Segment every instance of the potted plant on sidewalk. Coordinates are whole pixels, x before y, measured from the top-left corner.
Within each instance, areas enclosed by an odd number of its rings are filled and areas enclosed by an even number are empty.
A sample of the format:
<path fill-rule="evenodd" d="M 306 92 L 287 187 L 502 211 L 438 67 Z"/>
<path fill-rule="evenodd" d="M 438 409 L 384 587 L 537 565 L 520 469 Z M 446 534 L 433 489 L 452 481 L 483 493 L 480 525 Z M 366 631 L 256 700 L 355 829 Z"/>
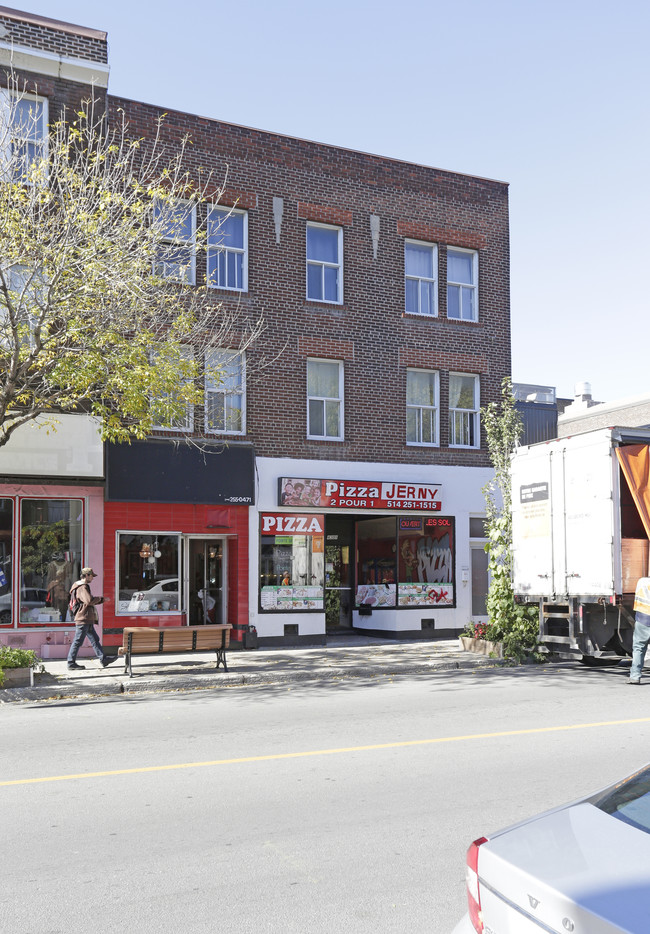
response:
<path fill-rule="evenodd" d="M 35 651 L 4 646 L 0 646 L 0 688 L 4 688 L 28 686 L 33 686 L 35 670 L 42 665 L 41 660 L 36 655 Z"/>

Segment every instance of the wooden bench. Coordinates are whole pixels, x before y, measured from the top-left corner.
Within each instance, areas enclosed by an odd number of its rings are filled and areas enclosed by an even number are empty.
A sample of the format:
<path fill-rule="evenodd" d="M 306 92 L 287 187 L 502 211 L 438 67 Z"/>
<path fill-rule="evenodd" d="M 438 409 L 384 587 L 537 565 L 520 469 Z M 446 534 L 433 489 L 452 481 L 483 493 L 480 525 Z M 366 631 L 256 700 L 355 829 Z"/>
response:
<path fill-rule="evenodd" d="M 232 624 L 157 628 L 147 627 L 125 627 L 123 634 L 123 644 L 118 650 L 118 656 L 125 656 L 125 672 L 133 678 L 132 659 L 133 655 L 178 654 L 197 652 L 215 651 L 217 659 L 216 668 L 223 664 L 224 670 L 227 671 L 226 650 L 229 646 Z"/>

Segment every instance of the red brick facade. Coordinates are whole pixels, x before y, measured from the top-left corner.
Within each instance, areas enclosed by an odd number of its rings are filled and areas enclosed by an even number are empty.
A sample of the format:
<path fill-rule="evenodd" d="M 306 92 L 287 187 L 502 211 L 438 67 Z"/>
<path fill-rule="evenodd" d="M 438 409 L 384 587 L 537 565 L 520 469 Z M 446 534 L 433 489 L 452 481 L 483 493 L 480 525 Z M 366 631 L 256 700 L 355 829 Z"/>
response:
<path fill-rule="evenodd" d="M 501 380 L 510 373 L 508 185 L 178 113 L 168 112 L 163 122 L 163 139 L 172 149 L 184 133 L 191 137 L 188 158 L 194 171 L 211 171 L 216 179 L 228 177 L 223 203 L 248 209 L 248 289 L 244 293 L 214 290 L 214 297 L 252 320 L 263 314 L 267 327 L 260 345 L 248 352 L 251 365 L 259 354 L 279 358 L 247 391 L 247 441 L 253 442 L 257 455 L 400 463 L 488 465 L 486 450 L 448 448 L 448 373 L 453 371 L 479 375 L 481 405 L 498 397 Z M 343 442 L 306 440 L 306 364 L 309 356 L 344 360 L 345 425 Z M 306 300 L 306 226 L 308 221 L 340 226 L 343 231 L 343 293 L 341 305 Z M 406 367 L 434 368 L 440 371 L 440 448 L 419 448 L 405 443 Z M 438 244 L 438 317 L 404 314 L 404 241 L 406 237 Z M 446 315 L 446 262 L 448 245 L 479 250 L 479 322 L 452 321 Z M 122 99 L 109 98 L 110 113 L 125 110 L 133 136 L 152 136 L 163 109 Z M 273 198 L 283 198 L 283 213 L 278 244 L 273 211 Z M 370 215 L 378 215 L 380 227 L 376 260 L 370 228 Z M 197 281 L 201 281 L 205 271 L 197 267 Z"/>

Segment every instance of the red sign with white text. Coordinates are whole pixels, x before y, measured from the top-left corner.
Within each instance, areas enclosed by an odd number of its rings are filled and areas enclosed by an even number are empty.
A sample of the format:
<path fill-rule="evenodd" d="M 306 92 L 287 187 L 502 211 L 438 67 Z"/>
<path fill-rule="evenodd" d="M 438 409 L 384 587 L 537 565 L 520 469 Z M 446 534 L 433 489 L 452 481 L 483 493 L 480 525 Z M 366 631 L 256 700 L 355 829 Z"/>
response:
<path fill-rule="evenodd" d="M 441 489 L 439 484 L 386 482 L 382 481 L 351 481 L 302 478 L 279 478 L 279 505 L 305 507 L 336 508 L 389 509 L 406 510 L 441 511 Z"/>

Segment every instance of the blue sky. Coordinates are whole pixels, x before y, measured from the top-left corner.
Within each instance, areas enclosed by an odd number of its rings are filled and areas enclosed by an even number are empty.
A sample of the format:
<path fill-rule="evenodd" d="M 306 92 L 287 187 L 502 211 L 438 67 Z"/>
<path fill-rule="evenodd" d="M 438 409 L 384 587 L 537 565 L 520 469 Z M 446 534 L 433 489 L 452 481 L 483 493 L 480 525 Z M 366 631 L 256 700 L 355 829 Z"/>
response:
<path fill-rule="evenodd" d="M 648 173 L 650 124 L 648 110 L 650 4 L 636 0 L 559 0 L 404 0 L 400 3 L 330 0 L 324 5 L 282 0 L 152 2 L 145 0 L 91 4 L 83 0 L 34 0 L 30 12 L 108 31 L 112 93 L 184 111 L 510 183 L 513 379 L 556 386 L 560 396 L 572 396 L 575 382 L 590 381 L 594 398 L 605 401 L 649 392 L 647 284 L 650 211 Z"/>

